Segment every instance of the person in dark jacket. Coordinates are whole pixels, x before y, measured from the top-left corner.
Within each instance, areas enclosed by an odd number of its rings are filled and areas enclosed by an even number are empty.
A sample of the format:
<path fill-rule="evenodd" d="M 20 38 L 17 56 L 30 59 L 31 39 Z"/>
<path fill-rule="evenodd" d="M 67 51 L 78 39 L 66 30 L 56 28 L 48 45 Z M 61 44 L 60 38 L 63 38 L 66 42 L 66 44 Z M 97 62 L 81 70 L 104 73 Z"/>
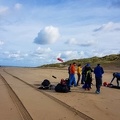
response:
<path fill-rule="evenodd" d="M 82 69 L 82 73 L 81 84 L 84 84 L 85 82 L 85 70 L 86 64 Z"/>
<path fill-rule="evenodd" d="M 100 65 L 101 64 L 96 64 L 98 65 L 94 68 L 94 72 L 96 81 L 96 93 L 99 94 L 100 93 L 100 89 L 102 84 L 102 75 L 104 74 L 104 70 L 103 69 Z"/>
<path fill-rule="evenodd" d="M 86 64 L 84 72 L 85 76 L 85 82 L 83 86 L 81 87 L 84 88 L 86 90 L 90 90 L 91 89 L 92 77 L 92 73 L 93 71 L 91 67 L 90 68 L 90 64 Z"/>
<path fill-rule="evenodd" d="M 69 74 L 68 78 L 70 79 L 70 70 L 71 64 L 69 64 L 68 69 L 68 76 Z"/>
<path fill-rule="evenodd" d="M 81 84 L 84 84 L 85 83 L 86 73 L 88 71 L 86 71 L 89 66 L 90 68 L 90 64 L 88 62 L 84 67 L 83 65 L 82 72 Z M 93 73 L 92 69 L 91 70 Z"/>
<path fill-rule="evenodd" d="M 117 85 L 119 87 L 120 75 L 120 73 L 116 72 L 114 74 L 113 72 L 113 77 L 110 83 L 111 85 L 113 81 L 116 77 Z"/>

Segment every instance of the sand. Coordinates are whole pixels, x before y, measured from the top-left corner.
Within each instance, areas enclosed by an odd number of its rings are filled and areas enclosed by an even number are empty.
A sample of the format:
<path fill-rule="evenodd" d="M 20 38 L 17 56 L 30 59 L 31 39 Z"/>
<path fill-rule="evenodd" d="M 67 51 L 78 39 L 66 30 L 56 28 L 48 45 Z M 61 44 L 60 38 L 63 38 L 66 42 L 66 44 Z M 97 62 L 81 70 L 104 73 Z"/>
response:
<path fill-rule="evenodd" d="M 107 120 L 119 120 L 120 118 L 120 110 L 119 112 L 120 104 L 120 89 L 109 88 L 107 87 L 102 86 L 101 89 L 101 93 L 99 94 L 95 94 L 95 84 L 94 73 L 93 76 L 93 85 L 91 90 L 90 91 L 86 91 L 82 89 L 82 85 L 80 83 L 80 86 L 71 88 L 71 92 L 67 93 L 58 93 L 53 90 L 39 90 L 38 88 L 43 80 L 46 79 L 50 80 L 51 84 L 53 85 L 57 85 L 63 77 L 64 79 L 68 77 L 67 69 L 56 69 L 26 68 L 8 67 L 2 68 L 1 66 L 0 70 L 0 74 L 4 77 L 0 79 L 0 97 L 1 95 L 0 106 L 1 110 L 0 111 L 0 120 L 32 120 L 30 119 L 37 120 L 71 120 L 82 120 L 86 119 L 91 120 L 89 119 L 100 120 L 102 119 Z M 114 69 L 112 70 L 105 70 L 105 74 L 103 76 L 103 82 L 110 82 L 112 78 L 112 73 L 118 71 L 116 72 L 120 72 L 119 70 Z M 14 93 L 10 92 L 3 79 L 4 78 L 14 92 Z M 57 78 L 58 79 L 53 78 L 52 75 L 56 76 Z M 116 80 L 112 83 L 116 85 Z"/>

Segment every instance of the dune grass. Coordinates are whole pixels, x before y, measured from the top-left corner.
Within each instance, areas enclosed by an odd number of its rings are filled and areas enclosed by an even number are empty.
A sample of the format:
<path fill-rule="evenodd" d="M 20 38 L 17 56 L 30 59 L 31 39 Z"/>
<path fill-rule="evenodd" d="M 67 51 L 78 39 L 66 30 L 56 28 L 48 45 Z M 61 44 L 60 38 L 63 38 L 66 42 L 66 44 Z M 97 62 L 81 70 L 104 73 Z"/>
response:
<path fill-rule="evenodd" d="M 63 68 L 74 62 L 76 62 L 76 64 L 81 64 L 82 66 L 86 64 L 86 63 L 90 63 L 92 67 L 97 66 L 95 65 L 99 63 L 104 67 L 108 67 L 112 68 L 113 67 L 120 68 L 120 54 L 113 54 L 109 55 L 101 57 L 95 57 L 97 56 L 89 58 L 77 59 L 70 60 L 62 63 L 48 64 L 40 66 L 38 67 L 52 67 Z"/>

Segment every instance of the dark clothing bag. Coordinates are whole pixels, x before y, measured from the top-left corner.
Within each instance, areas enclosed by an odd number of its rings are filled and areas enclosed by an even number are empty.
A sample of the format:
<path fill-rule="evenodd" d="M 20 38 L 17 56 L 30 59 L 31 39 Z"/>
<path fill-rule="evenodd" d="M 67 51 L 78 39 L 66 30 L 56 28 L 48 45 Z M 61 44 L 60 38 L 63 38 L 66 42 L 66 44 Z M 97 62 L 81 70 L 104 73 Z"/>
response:
<path fill-rule="evenodd" d="M 46 79 L 41 83 L 42 85 L 43 86 L 45 87 L 50 85 L 50 81 Z"/>
<path fill-rule="evenodd" d="M 42 82 L 40 87 L 38 88 L 41 89 L 45 89 L 45 90 L 50 88 L 50 84 L 51 84 L 49 80 L 45 79 L 46 80 L 42 80 L 44 81 Z"/>
<path fill-rule="evenodd" d="M 70 87 L 68 86 L 69 84 L 69 79 L 63 80 L 65 79 L 61 79 L 60 83 L 57 84 L 55 88 L 55 91 L 58 92 L 66 93 L 70 91 Z"/>
<path fill-rule="evenodd" d="M 70 91 L 70 88 L 66 85 L 64 85 L 60 83 L 58 83 L 55 88 L 55 91 L 58 92 L 66 93 Z"/>

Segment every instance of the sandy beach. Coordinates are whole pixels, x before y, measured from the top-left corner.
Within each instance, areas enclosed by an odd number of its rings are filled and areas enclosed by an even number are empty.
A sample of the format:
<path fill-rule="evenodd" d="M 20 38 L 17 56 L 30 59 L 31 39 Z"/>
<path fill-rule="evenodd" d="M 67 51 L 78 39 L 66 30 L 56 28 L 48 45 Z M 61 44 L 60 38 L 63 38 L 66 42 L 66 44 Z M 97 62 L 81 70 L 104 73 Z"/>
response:
<path fill-rule="evenodd" d="M 91 90 L 89 91 L 82 89 L 82 85 L 75 87 L 71 87 L 71 92 L 67 93 L 57 93 L 54 89 L 50 90 L 42 90 L 38 89 L 41 83 L 44 79 L 48 79 L 51 83 L 53 85 L 57 85 L 60 81 L 63 77 L 63 79 L 68 78 L 68 74 L 67 69 L 54 69 L 32 68 L 28 68 L 8 67 L 1 67 L 0 70 L 1 77 L 0 78 L 0 97 L 1 95 L 0 106 L 1 110 L 0 111 L 0 120 L 55 120 L 94 120 L 119 120 L 120 118 L 120 113 L 119 109 L 120 105 L 120 89 L 111 88 L 102 86 L 101 89 L 101 93 L 99 94 L 95 94 L 95 82 L 94 73 L 93 76 L 93 85 Z M 120 71 L 115 69 L 109 70 L 106 69 L 104 74 L 103 77 L 103 82 L 110 82 L 113 76 L 112 75 L 113 72 L 120 72 Z M 53 75 L 57 77 L 56 79 L 52 77 Z M 116 80 L 112 83 L 116 85 Z"/>

